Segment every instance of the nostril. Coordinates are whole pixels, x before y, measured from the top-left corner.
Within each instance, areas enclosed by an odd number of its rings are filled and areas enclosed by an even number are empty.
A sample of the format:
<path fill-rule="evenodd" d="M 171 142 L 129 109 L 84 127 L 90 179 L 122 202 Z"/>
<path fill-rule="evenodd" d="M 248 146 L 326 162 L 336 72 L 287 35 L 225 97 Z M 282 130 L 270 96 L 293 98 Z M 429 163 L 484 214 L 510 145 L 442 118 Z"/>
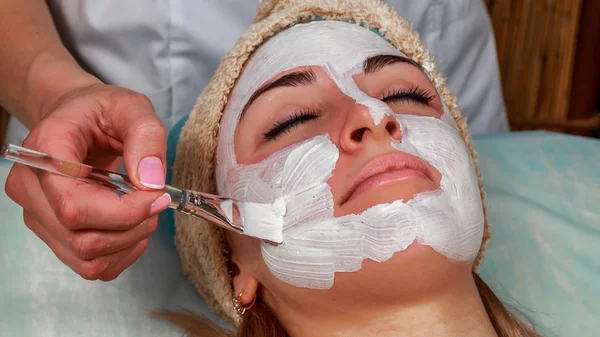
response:
<path fill-rule="evenodd" d="M 401 136 L 401 132 L 398 123 L 394 121 L 388 121 L 385 126 L 386 131 L 387 131 L 390 136 L 395 139 L 399 139 Z"/>
<path fill-rule="evenodd" d="M 396 123 L 390 121 L 388 122 L 387 122 L 385 127 L 387 131 L 390 135 L 392 135 L 397 131 L 398 127 L 396 124 Z"/>
<path fill-rule="evenodd" d="M 357 142 L 361 142 L 364 134 L 367 128 L 365 127 L 358 129 L 353 131 L 350 136 L 353 141 Z"/>

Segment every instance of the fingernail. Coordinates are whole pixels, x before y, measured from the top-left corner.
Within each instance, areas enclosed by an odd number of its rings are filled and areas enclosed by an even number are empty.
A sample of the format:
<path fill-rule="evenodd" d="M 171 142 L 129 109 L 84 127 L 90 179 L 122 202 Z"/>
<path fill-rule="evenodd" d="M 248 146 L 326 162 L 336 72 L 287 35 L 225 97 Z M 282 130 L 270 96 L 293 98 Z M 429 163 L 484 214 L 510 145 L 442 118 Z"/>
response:
<path fill-rule="evenodd" d="M 158 157 L 153 156 L 149 156 L 142 159 L 138 167 L 138 172 L 141 184 L 146 187 L 154 189 L 160 189 L 164 187 L 165 181 L 165 174 L 162 162 Z"/>
<path fill-rule="evenodd" d="M 151 206 L 150 211 L 150 215 L 154 215 L 164 210 L 169 206 L 171 202 L 171 198 L 169 194 L 165 193 L 154 201 L 154 202 Z"/>

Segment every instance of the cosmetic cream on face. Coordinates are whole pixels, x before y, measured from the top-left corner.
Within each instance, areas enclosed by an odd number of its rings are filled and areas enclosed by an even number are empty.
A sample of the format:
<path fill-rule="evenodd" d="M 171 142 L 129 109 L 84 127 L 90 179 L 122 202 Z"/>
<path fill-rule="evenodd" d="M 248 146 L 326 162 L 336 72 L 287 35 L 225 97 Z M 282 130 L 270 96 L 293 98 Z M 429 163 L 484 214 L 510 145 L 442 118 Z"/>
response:
<path fill-rule="evenodd" d="M 286 210 L 283 233 L 284 243 L 276 247 L 265 244 L 261 245 L 263 257 L 270 271 L 280 279 L 295 286 L 327 290 L 333 285 L 335 272 L 350 272 L 359 270 L 365 258 L 382 263 L 414 242 L 429 246 L 452 260 L 467 261 L 474 259 L 480 246 L 484 225 L 483 212 L 475 170 L 469 151 L 446 106 L 441 118 L 395 114 L 387 104 L 362 92 L 352 78 L 361 71 L 364 60 L 371 56 L 382 55 L 405 56 L 382 38 L 365 28 L 351 23 L 328 21 L 319 21 L 290 27 L 271 38 L 258 49 L 246 66 L 232 93 L 221 123 L 217 156 L 217 180 L 219 193 L 241 200 L 259 203 L 270 203 L 284 199 Z M 254 91 L 281 72 L 305 65 L 321 66 L 343 93 L 368 108 L 376 126 L 386 116 L 391 116 L 397 120 L 403 132 L 402 141 L 390 140 L 394 149 L 417 156 L 435 167 L 442 175 L 439 191 L 418 193 L 412 200 L 376 205 L 359 214 L 334 217 L 332 192 L 326 181 L 332 174 L 339 156 L 339 150 L 326 133 L 298 143 L 276 152 L 261 162 L 249 165 L 239 165 L 236 161 L 234 149 L 234 134 L 242 109 Z"/>

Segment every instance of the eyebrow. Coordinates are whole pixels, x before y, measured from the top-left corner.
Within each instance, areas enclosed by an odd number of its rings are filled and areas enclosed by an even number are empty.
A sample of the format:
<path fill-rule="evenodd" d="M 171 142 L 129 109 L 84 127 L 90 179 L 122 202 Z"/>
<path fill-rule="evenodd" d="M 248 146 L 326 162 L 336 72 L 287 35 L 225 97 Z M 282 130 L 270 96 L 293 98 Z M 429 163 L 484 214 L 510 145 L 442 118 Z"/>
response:
<path fill-rule="evenodd" d="M 311 69 L 301 71 L 293 72 L 285 75 L 261 87 L 254 92 L 251 96 L 248 101 L 245 105 L 240 116 L 240 121 L 244 116 L 245 112 L 250 105 L 261 95 L 270 90 L 280 87 L 296 87 L 306 85 L 311 85 L 316 83 L 316 76 Z"/>
<path fill-rule="evenodd" d="M 306 70 L 289 73 L 257 89 L 251 96 L 243 108 L 239 120 L 240 122 L 242 120 L 248 107 L 261 95 L 270 90 L 280 87 L 296 87 L 304 85 L 311 85 L 316 83 L 316 76 L 312 70 Z M 369 74 L 374 73 L 389 65 L 400 62 L 410 64 L 424 71 L 423 67 L 411 59 L 405 57 L 394 55 L 378 55 L 367 58 L 363 63 L 363 70 L 365 74 Z"/>
<path fill-rule="evenodd" d="M 376 72 L 389 65 L 400 62 L 410 64 L 418 68 L 422 71 L 424 71 L 423 67 L 416 62 L 411 59 L 405 57 L 394 55 L 377 55 L 367 58 L 363 63 L 363 69 L 365 74 L 370 74 Z"/>

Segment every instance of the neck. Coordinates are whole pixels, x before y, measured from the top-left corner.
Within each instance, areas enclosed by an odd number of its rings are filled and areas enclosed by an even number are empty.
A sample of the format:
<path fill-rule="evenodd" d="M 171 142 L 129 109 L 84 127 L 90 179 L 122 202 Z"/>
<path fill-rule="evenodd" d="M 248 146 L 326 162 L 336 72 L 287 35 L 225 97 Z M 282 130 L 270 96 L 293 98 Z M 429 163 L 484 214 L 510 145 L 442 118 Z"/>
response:
<path fill-rule="evenodd" d="M 338 310 L 320 310 L 313 307 L 310 311 L 295 311 L 293 315 L 284 314 L 280 317 L 290 336 L 296 337 L 315 336 L 409 336 L 413 337 L 426 336 L 497 336 L 488 316 L 471 273 L 460 273 L 464 275 L 445 283 L 443 289 L 439 288 L 435 291 L 403 301 L 396 300 L 391 303 L 373 303 L 368 305 L 364 302 L 351 304 L 342 298 L 335 306 Z"/>

